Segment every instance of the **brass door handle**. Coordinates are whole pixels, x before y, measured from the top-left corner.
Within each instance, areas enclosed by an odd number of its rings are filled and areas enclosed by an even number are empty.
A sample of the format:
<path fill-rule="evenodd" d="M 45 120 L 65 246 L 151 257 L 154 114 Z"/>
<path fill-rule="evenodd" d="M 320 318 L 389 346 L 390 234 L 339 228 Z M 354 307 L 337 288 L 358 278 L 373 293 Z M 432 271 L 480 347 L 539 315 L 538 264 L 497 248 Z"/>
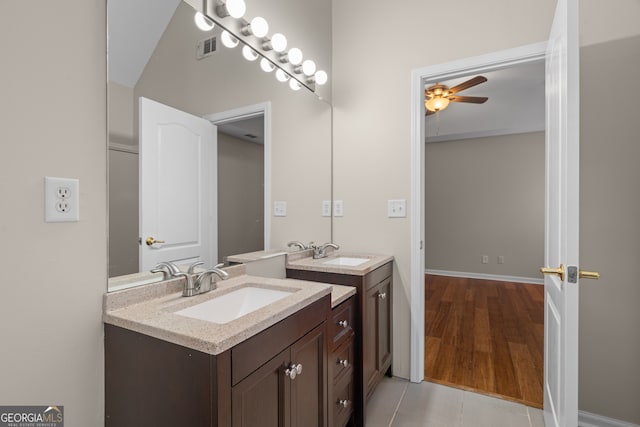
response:
<path fill-rule="evenodd" d="M 564 266 L 562 263 L 559 268 L 554 268 L 544 267 L 540 268 L 540 271 L 544 274 L 553 274 L 558 275 L 561 281 L 564 281 L 565 271 Z"/>
<path fill-rule="evenodd" d="M 579 273 L 579 277 L 581 278 L 598 280 L 600 278 L 600 274 L 597 272 L 590 271 L 586 271 L 580 270 Z"/>
<path fill-rule="evenodd" d="M 151 246 L 156 243 L 165 243 L 165 241 L 163 240 L 157 240 L 153 237 L 147 237 L 145 241 L 147 246 Z"/>

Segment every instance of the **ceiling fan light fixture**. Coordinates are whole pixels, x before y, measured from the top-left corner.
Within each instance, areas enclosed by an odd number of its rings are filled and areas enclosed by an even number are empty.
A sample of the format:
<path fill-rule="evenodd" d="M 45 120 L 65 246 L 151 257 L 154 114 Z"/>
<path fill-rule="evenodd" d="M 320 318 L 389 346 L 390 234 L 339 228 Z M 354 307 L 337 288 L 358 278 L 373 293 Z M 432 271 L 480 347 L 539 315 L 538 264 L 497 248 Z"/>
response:
<path fill-rule="evenodd" d="M 427 100 L 425 104 L 426 109 L 433 112 L 437 112 L 443 110 L 448 106 L 450 102 L 448 98 L 438 96 L 434 96 Z"/>

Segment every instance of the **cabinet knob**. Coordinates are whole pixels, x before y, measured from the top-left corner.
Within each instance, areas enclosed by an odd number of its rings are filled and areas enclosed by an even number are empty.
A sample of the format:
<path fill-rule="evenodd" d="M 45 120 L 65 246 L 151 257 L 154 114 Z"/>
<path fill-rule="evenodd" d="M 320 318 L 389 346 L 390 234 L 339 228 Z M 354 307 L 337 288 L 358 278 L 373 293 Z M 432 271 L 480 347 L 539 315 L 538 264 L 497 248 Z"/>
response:
<path fill-rule="evenodd" d="M 342 320 L 336 323 L 339 324 L 337 325 L 344 327 L 342 328 L 347 328 L 349 325 L 347 320 Z"/>
<path fill-rule="evenodd" d="M 350 402 L 348 400 L 344 399 L 341 399 L 337 401 L 338 405 L 344 407 L 342 408 L 347 408 Z"/>
<path fill-rule="evenodd" d="M 378 295 L 379 299 L 386 299 L 386 292 L 382 292 L 384 293 L 379 293 Z"/>
<path fill-rule="evenodd" d="M 349 361 L 345 359 L 338 359 L 337 364 L 341 365 L 346 368 L 347 367 L 349 366 Z"/>
<path fill-rule="evenodd" d="M 293 380 L 299 375 L 302 373 L 303 368 L 301 364 L 297 364 L 297 365 L 292 363 L 289 367 L 290 368 L 286 368 L 284 372 L 286 376 Z"/>

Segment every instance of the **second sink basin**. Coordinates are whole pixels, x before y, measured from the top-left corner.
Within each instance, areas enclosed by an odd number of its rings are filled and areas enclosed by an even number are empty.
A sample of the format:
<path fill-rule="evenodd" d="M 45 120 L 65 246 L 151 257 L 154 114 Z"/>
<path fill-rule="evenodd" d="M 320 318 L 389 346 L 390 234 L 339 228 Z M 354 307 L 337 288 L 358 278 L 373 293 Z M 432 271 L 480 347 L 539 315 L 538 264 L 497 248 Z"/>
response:
<path fill-rule="evenodd" d="M 185 309 L 176 312 L 174 314 L 219 324 L 224 324 L 241 317 L 290 295 L 292 291 L 287 291 L 249 286 L 238 289 Z"/>
<path fill-rule="evenodd" d="M 340 256 L 324 262 L 324 264 L 327 264 L 341 266 L 357 266 L 366 262 L 370 259 L 366 258 L 346 257 Z"/>

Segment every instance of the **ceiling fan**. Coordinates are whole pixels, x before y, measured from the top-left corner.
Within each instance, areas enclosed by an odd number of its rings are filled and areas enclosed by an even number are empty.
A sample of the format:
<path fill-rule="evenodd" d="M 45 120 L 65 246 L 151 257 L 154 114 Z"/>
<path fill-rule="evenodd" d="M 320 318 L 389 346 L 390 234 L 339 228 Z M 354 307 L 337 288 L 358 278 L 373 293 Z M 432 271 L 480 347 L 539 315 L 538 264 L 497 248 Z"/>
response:
<path fill-rule="evenodd" d="M 464 96 L 456 96 L 455 94 L 462 91 L 487 81 L 487 78 L 483 76 L 477 76 L 451 88 L 445 85 L 439 84 L 432 85 L 425 90 L 425 97 L 426 116 L 431 115 L 446 108 L 450 102 L 460 102 L 481 104 L 487 101 L 488 97 Z"/>

